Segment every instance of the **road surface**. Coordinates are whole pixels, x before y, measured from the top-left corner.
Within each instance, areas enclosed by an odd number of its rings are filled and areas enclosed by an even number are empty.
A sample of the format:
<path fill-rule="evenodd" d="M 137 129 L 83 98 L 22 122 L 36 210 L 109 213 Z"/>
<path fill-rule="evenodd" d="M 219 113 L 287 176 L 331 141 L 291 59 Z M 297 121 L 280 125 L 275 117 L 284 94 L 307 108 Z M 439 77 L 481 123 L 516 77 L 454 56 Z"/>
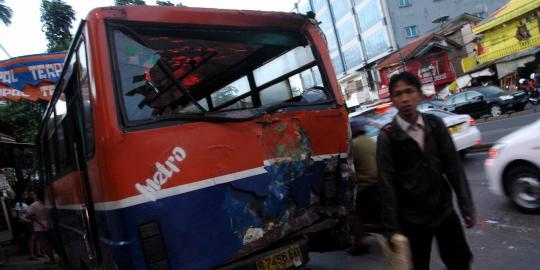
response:
<path fill-rule="evenodd" d="M 488 189 L 483 166 L 486 154 L 470 154 L 464 159 L 464 164 L 471 187 L 478 214 L 478 220 L 479 224 L 475 227 L 466 231 L 474 256 L 474 269 L 489 270 L 507 269 L 518 270 L 540 269 L 540 215 L 529 215 L 523 214 L 514 209 L 506 198 L 494 195 Z M 308 269 L 315 270 L 333 270 L 366 269 L 372 270 L 387 269 L 380 251 L 375 248 L 368 254 L 360 256 L 351 256 L 344 252 L 318 253 L 311 253 L 311 262 Z M 433 247 L 431 269 L 434 270 L 445 269 L 436 252 L 436 246 Z M 531 120 L 533 116 L 518 118 L 520 123 Z"/>
<path fill-rule="evenodd" d="M 491 121 L 483 123 L 478 123 L 477 126 L 481 132 L 482 138 L 482 143 L 492 143 L 506 135 L 516 130 L 537 120 L 540 119 L 540 113 L 518 116 Z"/>

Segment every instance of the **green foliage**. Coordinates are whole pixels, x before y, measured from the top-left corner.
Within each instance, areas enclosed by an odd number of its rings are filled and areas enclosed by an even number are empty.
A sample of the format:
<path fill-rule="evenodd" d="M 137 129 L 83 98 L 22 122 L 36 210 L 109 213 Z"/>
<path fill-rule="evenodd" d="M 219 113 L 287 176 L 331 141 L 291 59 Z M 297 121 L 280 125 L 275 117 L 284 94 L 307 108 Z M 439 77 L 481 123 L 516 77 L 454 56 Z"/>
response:
<path fill-rule="evenodd" d="M 47 46 L 49 52 L 68 50 L 69 47 L 73 38 L 70 32 L 75 15 L 75 12 L 71 6 L 61 0 L 42 0 L 41 7 L 41 21 L 43 25 L 42 30 L 45 34 L 48 42 Z"/>
<path fill-rule="evenodd" d="M 160 0 L 156 1 L 156 5 L 161 6 L 174 6 L 181 7 L 184 6 L 180 3 L 176 4 L 176 5 L 170 1 L 158 1 Z"/>
<path fill-rule="evenodd" d="M 160 0 L 156 1 L 156 5 L 161 6 L 174 6 L 174 3 L 173 3 L 169 1 L 158 1 Z"/>
<path fill-rule="evenodd" d="M 116 0 L 114 1 L 115 5 L 120 6 L 138 5 L 146 5 L 145 1 L 143 0 Z"/>
<path fill-rule="evenodd" d="M 38 132 L 39 124 L 40 124 L 45 105 L 44 103 L 38 103 L 22 100 L 18 102 L 7 101 L 5 105 L 0 105 L 0 119 L 15 127 L 15 139 L 17 142 L 28 143 L 34 143 Z"/>
<path fill-rule="evenodd" d="M 6 25 L 10 25 L 11 23 L 12 13 L 13 13 L 11 8 L 10 8 L 4 4 L 5 0 L 0 0 L 0 21 L 4 23 Z"/>

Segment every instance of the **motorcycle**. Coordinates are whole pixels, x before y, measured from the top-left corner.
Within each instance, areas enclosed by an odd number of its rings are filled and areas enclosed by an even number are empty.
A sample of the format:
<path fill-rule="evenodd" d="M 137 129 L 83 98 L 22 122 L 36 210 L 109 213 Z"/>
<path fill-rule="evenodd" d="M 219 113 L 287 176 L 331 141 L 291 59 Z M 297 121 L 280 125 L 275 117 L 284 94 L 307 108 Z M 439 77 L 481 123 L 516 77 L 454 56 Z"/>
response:
<path fill-rule="evenodd" d="M 529 102 L 533 105 L 537 105 L 540 104 L 540 97 L 539 90 L 538 88 L 534 89 L 527 87 L 520 87 L 517 89 L 525 91 L 528 94 L 529 98 L 528 97 Z"/>
<path fill-rule="evenodd" d="M 529 101 L 532 105 L 536 105 L 540 104 L 540 98 L 539 89 L 537 88 L 538 89 L 531 90 L 529 94 Z"/>

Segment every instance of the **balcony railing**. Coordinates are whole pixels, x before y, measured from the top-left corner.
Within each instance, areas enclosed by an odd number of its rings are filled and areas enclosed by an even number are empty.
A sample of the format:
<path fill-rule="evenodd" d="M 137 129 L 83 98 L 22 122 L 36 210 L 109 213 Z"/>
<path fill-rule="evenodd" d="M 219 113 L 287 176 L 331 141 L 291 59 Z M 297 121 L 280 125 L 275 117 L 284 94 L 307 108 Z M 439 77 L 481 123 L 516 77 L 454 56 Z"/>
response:
<path fill-rule="evenodd" d="M 480 55 L 478 58 L 480 64 L 481 64 L 495 60 L 529 49 L 540 46 L 540 36 L 536 36 L 524 41 L 519 42 L 518 44 L 497 50 L 484 54 Z"/>

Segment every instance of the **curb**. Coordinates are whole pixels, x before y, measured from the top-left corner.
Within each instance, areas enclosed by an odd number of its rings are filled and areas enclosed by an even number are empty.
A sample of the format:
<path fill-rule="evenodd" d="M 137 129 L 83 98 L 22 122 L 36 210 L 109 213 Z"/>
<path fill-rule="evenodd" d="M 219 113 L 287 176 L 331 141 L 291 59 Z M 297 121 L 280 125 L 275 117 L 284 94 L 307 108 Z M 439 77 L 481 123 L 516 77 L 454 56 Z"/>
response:
<path fill-rule="evenodd" d="M 477 153 L 488 152 L 489 150 L 493 145 L 493 143 L 486 143 L 484 144 L 479 144 L 471 147 L 465 150 L 467 154 L 468 153 Z"/>
<path fill-rule="evenodd" d="M 540 109 L 538 108 L 533 108 L 535 109 L 524 110 L 526 111 L 514 112 L 510 113 L 501 115 L 502 116 L 494 117 L 488 117 L 480 118 L 476 119 L 476 122 L 479 123 L 484 123 L 493 121 L 497 120 L 506 119 L 518 116 L 528 115 L 531 114 L 540 113 Z"/>

